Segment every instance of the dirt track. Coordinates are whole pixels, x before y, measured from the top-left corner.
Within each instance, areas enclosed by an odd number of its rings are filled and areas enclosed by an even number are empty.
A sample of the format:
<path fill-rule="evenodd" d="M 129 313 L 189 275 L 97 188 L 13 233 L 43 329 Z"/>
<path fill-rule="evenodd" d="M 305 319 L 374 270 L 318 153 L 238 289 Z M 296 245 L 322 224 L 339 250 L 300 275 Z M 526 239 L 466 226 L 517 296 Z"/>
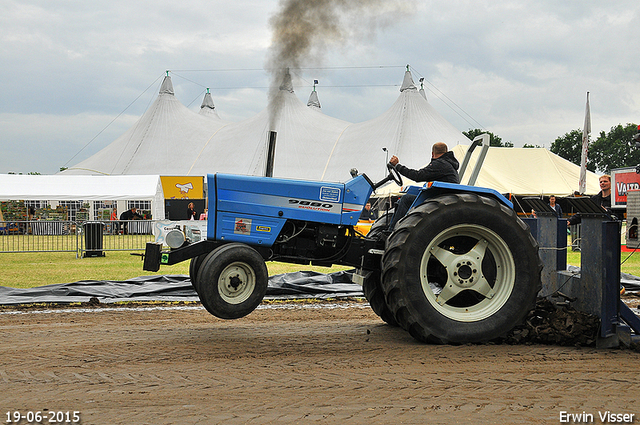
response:
<path fill-rule="evenodd" d="M 626 349 L 603 350 L 534 345 L 433 346 L 416 343 L 406 332 L 383 324 L 365 305 L 356 303 L 347 308 L 303 305 L 290 309 L 261 309 L 238 321 L 219 321 L 199 307 L 184 310 L 98 309 L 0 314 L 0 392 L 1 420 L 5 423 L 9 411 L 80 411 L 82 424 L 230 424 L 303 423 L 357 424 L 496 423 L 559 424 L 561 412 L 594 414 L 594 423 L 600 423 L 597 412 L 629 413 L 637 423 L 640 412 L 639 353 Z"/>

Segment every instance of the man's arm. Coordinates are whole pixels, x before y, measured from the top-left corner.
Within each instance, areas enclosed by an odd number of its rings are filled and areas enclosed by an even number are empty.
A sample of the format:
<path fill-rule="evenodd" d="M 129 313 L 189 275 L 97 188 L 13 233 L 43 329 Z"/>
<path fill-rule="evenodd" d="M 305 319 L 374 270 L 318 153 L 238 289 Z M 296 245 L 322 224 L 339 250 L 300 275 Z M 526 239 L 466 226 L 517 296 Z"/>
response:
<path fill-rule="evenodd" d="M 433 165 L 433 162 L 423 168 L 419 170 L 415 170 L 407 167 L 401 164 L 396 165 L 396 170 L 401 174 L 406 177 L 414 181 L 419 182 L 424 182 L 437 180 L 441 179 L 442 172 L 436 169 Z"/>

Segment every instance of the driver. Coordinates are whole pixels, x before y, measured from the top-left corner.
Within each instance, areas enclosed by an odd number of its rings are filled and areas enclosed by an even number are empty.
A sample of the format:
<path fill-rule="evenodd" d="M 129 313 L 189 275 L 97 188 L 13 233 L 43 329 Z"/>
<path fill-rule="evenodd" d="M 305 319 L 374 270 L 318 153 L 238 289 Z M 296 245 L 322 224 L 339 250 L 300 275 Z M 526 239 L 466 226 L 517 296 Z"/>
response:
<path fill-rule="evenodd" d="M 459 164 L 452 151 L 448 151 L 447 145 L 443 142 L 435 142 L 432 147 L 432 159 L 427 166 L 419 170 L 411 169 L 399 163 L 398 157 L 394 155 L 389 161 L 396 169 L 400 174 L 416 182 L 439 181 L 459 184 L 459 177 L 458 172 Z M 395 223 L 405 215 L 414 201 L 416 196 L 407 194 L 402 196 L 395 209 L 394 214 L 389 226 L 389 230 L 393 230 Z"/>

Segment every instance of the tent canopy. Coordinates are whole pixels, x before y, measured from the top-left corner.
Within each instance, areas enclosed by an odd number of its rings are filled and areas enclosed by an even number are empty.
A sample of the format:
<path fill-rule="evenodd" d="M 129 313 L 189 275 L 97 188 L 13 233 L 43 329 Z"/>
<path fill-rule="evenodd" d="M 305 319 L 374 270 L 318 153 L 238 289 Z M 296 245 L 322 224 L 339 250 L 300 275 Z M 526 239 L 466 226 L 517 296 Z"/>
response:
<path fill-rule="evenodd" d="M 409 159 L 421 163 L 429 160 L 432 144 L 442 140 L 450 146 L 460 143 L 470 143 L 469 139 L 443 118 L 429 103 L 413 82 L 411 74 L 407 69 L 398 98 L 390 108 L 380 116 L 366 122 L 354 124 L 324 114 L 321 110 L 317 92 L 313 91 L 306 105 L 294 93 L 290 75 L 286 75 L 272 105 L 275 109 L 266 108 L 256 115 L 240 122 L 231 123 L 220 119 L 210 94 L 206 93 L 199 115 L 182 105 L 175 97 L 170 77 L 165 77 L 157 99 L 133 127 L 120 137 L 97 153 L 64 171 L 60 174 L 109 175 L 150 174 L 192 176 L 201 176 L 217 172 L 254 175 L 264 175 L 270 129 L 277 132 L 273 175 L 276 177 L 331 181 L 344 181 L 349 179 L 351 168 L 356 168 L 376 181 L 384 177 L 386 155 L 383 148 L 405 160 Z"/>
<path fill-rule="evenodd" d="M 164 199 L 160 177 L 156 175 L 118 175 L 114 176 L 74 175 L 24 175 L 0 174 L 0 201 L 17 200 L 50 200 L 57 201 L 80 200 L 84 201 L 97 200 L 145 200 L 152 201 L 152 211 L 153 217 L 164 217 Z"/>
<path fill-rule="evenodd" d="M 512 193 L 518 195 L 544 195 L 571 196 L 578 188 L 580 167 L 544 148 L 520 148 L 490 147 L 475 185 L 492 188 L 502 193 Z M 599 176 L 592 172 L 587 172 L 587 181 L 586 194 L 595 194 L 599 192 Z M 467 183 L 477 160 L 480 149 L 476 149 L 470 161 L 464 176 L 461 177 L 461 183 Z M 458 145 L 452 148 L 455 156 L 462 162 L 469 146 Z"/>
<path fill-rule="evenodd" d="M 195 113 L 183 105 L 175 97 L 170 77 L 165 77 L 157 98 L 139 120 L 121 136 L 94 155 L 63 171 L 59 174 L 94 175 L 147 175 L 151 174 L 174 175 L 188 175 L 189 169 L 196 160 L 203 147 L 209 143 L 215 133 L 227 123 L 219 118 L 210 95 L 205 97 L 200 114 Z"/>
<path fill-rule="evenodd" d="M 580 167 L 553 153 L 543 148 L 514 148 L 490 147 L 477 179 L 475 186 L 491 188 L 501 193 L 510 193 L 521 196 L 537 196 L 542 195 L 571 196 L 578 186 Z M 477 161 L 481 149 L 476 149 L 471 158 L 464 174 L 461 178 L 461 184 L 467 184 Z M 592 172 L 587 172 L 587 194 L 594 194 L 599 192 L 599 176 Z M 449 148 L 461 164 L 469 147 L 469 145 L 457 145 Z M 376 191 L 377 195 L 399 194 L 401 188 L 392 183 Z M 423 185 L 403 177 L 403 185 Z M 416 166 L 406 164 L 412 168 L 421 168 L 425 165 Z"/>
<path fill-rule="evenodd" d="M 450 147 L 460 143 L 467 144 L 471 142 L 466 136 L 441 116 L 418 90 L 413 82 L 410 71 L 406 71 L 399 97 L 389 109 L 379 116 L 368 121 L 350 125 L 342 132 L 332 148 L 330 157 L 324 166 L 322 180 L 335 181 L 345 181 L 351 168 L 355 168 L 375 181 L 382 179 L 386 173 L 385 160 L 387 156 L 383 149 L 394 155 L 398 156 L 400 160 L 414 165 L 427 163 L 430 159 L 432 146 L 437 142 L 444 142 Z"/>

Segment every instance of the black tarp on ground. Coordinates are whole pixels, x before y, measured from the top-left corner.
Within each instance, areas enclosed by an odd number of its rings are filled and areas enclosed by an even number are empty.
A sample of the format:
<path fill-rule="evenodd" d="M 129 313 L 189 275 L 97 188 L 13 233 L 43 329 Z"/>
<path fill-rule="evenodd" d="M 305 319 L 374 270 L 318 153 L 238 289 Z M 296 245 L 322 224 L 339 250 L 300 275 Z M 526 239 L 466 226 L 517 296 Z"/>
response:
<path fill-rule="evenodd" d="M 187 275 L 159 275 L 157 276 L 145 276 L 123 281 L 100 281 L 88 280 L 71 283 L 50 285 L 28 289 L 0 287 L 0 305 L 9 305 L 39 303 L 62 303 L 87 302 L 94 297 L 104 303 L 123 301 L 199 301 Z M 359 297 L 363 296 L 361 285 L 351 283 L 352 272 L 344 271 L 328 274 L 306 271 L 270 276 L 266 298 L 274 299 Z M 621 282 L 629 293 L 640 292 L 640 277 L 622 273 Z M 580 267 L 568 266 L 569 271 L 579 273 Z"/>
<path fill-rule="evenodd" d="M 0 287 L 0 305 L 7 305 L 41 303 L 62 303 L 87 302 L 94 297 L 104 303 L 123 301 L 199 301 L 198 297 L 187 275 L 159 275 L 157 276 L 145 276 L 123 281 L 102 281 L 88 280 L 63 284 L 56 284 L 26 289 L 18 288 Z M 266 298 L 318 298 L 359 297 L 363 296 L 361 286 L 351 282 L 351 272 L 345 271 L 328 274 L 306 271 L 270 276 L 268 285 Z"/>

